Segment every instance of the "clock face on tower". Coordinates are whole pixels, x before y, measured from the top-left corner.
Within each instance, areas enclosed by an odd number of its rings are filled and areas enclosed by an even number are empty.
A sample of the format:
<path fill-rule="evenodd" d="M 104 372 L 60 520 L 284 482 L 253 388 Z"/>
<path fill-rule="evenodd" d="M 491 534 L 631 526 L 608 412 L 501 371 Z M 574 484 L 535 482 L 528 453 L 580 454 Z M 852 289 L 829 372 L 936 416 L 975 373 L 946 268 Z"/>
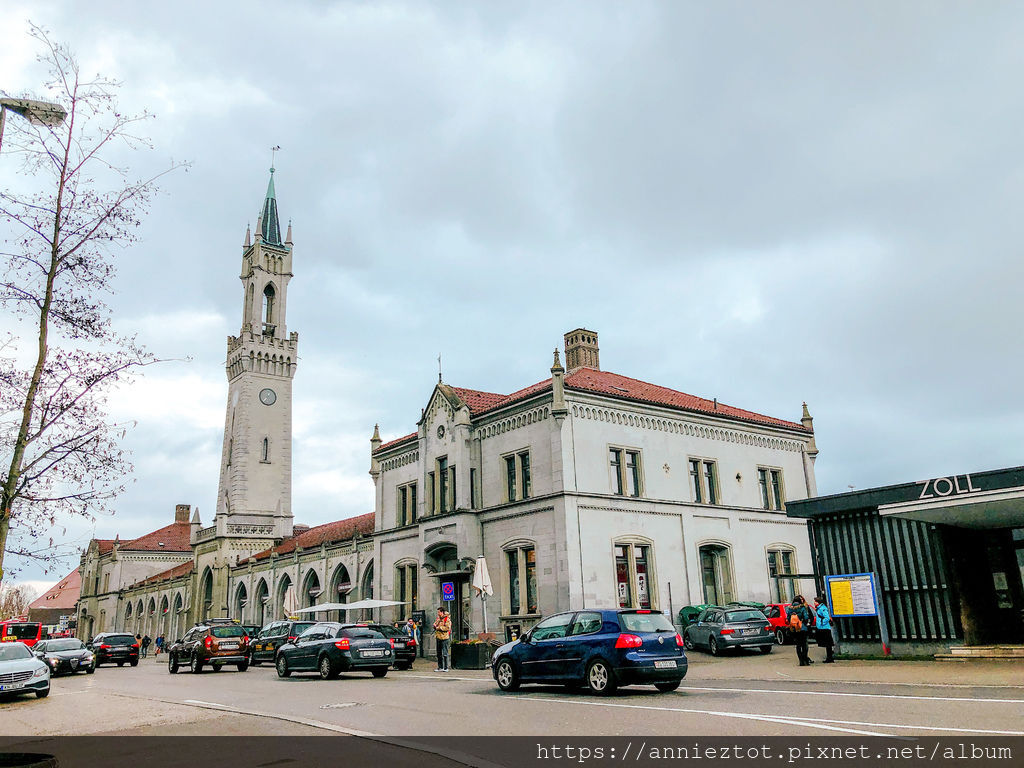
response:
<path fill-rule="evenodd" d="M 445 432 L 445 425 L 438 425 L 436 432 L 438 439 L 443 439 Z"/>
<path fill-rule="evenodd" d="M 277 396 L 273 389 L 265 388 L 260 391 L 259 396 L 260 401 L 265 405 L 269 406 L 275 404 Z"/>

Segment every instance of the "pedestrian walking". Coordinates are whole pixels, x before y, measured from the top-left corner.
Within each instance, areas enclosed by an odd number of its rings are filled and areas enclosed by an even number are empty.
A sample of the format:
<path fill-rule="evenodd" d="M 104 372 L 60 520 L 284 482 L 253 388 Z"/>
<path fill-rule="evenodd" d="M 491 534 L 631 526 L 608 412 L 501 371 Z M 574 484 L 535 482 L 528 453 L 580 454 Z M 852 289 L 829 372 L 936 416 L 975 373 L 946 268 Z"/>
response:
<path fill-rule="evenodd" d="M 787 614 L 790 631 L 794 639 L 800 666 L 806 666 L 814 662 L 809 659 L 808 650 L 808 635 L 813 625 L 813 614 L 802 596 L 797 595 L 787 610 Z"/>
<path fill-rule="evenodd" d="M 437 618 L 433 624 L 435 635 L 437 650 L 437 671 L 448 672 L 450 667 L 450 651 L 451 621 L 447 611 L 442 607 L 437 608 Z"/>
<path fill-rule="evenodd" d="M 148 649 L 152 642 L 152 640 L 147 634 L 142 638 L 141 643 L 141 657 L 146 658 L 148 654 Z"/>
<path fill-rule="evenodd" d="M 154 642 L 155 648 L 155 656 L 159 656 L 163 648 L 164 642 L 164 637 L 161 633 Z"/>
<path fill-rule="evenodd" d="M 832 631 L 831 615 L 827 604 L 822 596 L 818 594 L 815 598 L 816 638 L 817 645 L 824 648 L 827 653 L 823 663 L 834 663 L 834 639 Z"/>

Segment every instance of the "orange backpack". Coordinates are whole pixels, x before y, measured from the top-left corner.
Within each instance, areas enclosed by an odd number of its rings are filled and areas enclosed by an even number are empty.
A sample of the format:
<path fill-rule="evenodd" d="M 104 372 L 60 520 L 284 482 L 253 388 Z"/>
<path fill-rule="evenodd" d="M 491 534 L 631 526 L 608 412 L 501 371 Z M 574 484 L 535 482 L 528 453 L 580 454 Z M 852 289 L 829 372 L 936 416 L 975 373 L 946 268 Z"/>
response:
<path fill-rule="evenodd" d="M 799 615 L 796 611 L 793 611 L 790 616 L 789 621 L 789 628 L 793 631 L 802 631 L 803 627 L 803 623 Z"/>

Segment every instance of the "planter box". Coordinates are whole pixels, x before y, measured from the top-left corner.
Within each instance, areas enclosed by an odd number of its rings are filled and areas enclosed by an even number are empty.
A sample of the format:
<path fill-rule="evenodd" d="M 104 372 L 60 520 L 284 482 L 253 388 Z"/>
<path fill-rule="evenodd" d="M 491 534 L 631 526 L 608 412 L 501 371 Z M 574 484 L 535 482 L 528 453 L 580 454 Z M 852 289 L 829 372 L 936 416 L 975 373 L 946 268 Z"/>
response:
<path fill-rule="evenodd" d="M 451 657 L 452 667 L 456 669 L 488 669 L 493 650 L 492 645 L 485 643 L 477 644 L 451 644 Z"/>

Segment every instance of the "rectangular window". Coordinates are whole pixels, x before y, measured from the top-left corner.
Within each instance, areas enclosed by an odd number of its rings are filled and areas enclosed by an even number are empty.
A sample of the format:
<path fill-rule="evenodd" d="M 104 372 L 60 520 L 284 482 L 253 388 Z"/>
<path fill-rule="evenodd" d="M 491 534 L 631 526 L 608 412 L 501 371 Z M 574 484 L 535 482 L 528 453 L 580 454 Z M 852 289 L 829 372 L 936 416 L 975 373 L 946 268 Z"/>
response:
<path fill-rule="evenodd" d="M 764 509 L 781 511 L 785 509 L 784 498 L 784 488 L 781 469 L 758 467 L 758 480 L 762 506 Z"/>
<path fill-rule="evenodd" d="M 509 610 L 509 615 L 534 614 L 538 613 L 536 567 L 535 550 L 533 546 L 523 546 L 515 549 L 507 550 L 506 554 L 508 570 Z"/>
<path fill-rule="evenodd" d="M 787 549 L 768 550 L 768 567 L 770 579 L 770 591 L 773 602 L 782 603 L 789 603 L 796 594 L 795 579 L 778 578 L 790 574 L 796 574 L 794 551 Z"/>
<path fill-rule="evenodd" d="M 448 470 L 449 478 L 449 494 L 447 506 L 447 509 L 453 511 L 457 508 L 457 478 L 456 465 L 451 465 Z"/>
<path fill-rule="evenodd" d="M 446 457 L 442 457 L 437 460 L 437 475 L 439 483 L 438 494 L 438 508 L 440 513 L 444 513 L 448 511 L 449 507 L 448 492 L 449 494 L 449 482 L 448 461 Z"/>
<path fill-rule="evenodd" d="M 504 457 L 505 464 L 506 482 L 506 501 L 513 502 L 517 500 L 517 481 L 516 464 L 515 455 Z"/>
<path fill-rule="evenodd" d="M 436 512 L 435 473 L 433 472 L 428 472 L 426 480 L 427 483 L 426 494 L 426 514 L 432 515 Z"/>
<path fill-rule="evenodd" d="M 398 526 L 404 526 L 413 524 L 416 520 L 416 508 L 417 496 L 415 483 L 398 486 L 396 495 L 397 513 L 396 517 Z"/>
<path fill-rule="evenodd" d="M 407 603 L 408 607 L 400 605 L 400 610 L 410 613 L 418 607 L 418 573 L 416 564 L 405 564 L 396 568 L 396 583 L 398 598 L 402 603 Z"/>
<path fill-rule="evenodd" d="M 530 462 L 530 456 L 528 452 L 523 452 L 516 455 L 519 461 L 522 490 L 522 498 L 526 499 L 531 497 L 531 485 Z"/>
<path fill-rule="evenodd" d="M 642 494 L 641 460 L 640 452 L 619 448 L 610 448 L 609 453 L 609 458 L 612 475 L 612 486 L 614 494 L 638 497 Z"/>
<path fill-rule="evenodd" d="M 652 609 L 652 597 L 650 556 L 649 547 L 645 545 L 617 544 L 615 548 L 615 571 L 618 603 L 620 608 Z"/>
<path fill-rule="evenodd" d="M 103 580 L 103 586 L 104 592 L 108 592 L 109 590 L 110 574 L 105 572 Z"/>
<path fill-rule="evenodd" d="M 476 468 L 470 468 L 469 476 L 470 488 L 470 503 L 471 509 L 478 509 L 476 474 Z"/>
<path fill-rule="evenodd" d="M 688 462 L 690 479 L 694 502 L 700 504 L 709 504 L 713 505 L 718 503 L 717 474 L 716 462 L 708 459 L 690 458 Z"/>

